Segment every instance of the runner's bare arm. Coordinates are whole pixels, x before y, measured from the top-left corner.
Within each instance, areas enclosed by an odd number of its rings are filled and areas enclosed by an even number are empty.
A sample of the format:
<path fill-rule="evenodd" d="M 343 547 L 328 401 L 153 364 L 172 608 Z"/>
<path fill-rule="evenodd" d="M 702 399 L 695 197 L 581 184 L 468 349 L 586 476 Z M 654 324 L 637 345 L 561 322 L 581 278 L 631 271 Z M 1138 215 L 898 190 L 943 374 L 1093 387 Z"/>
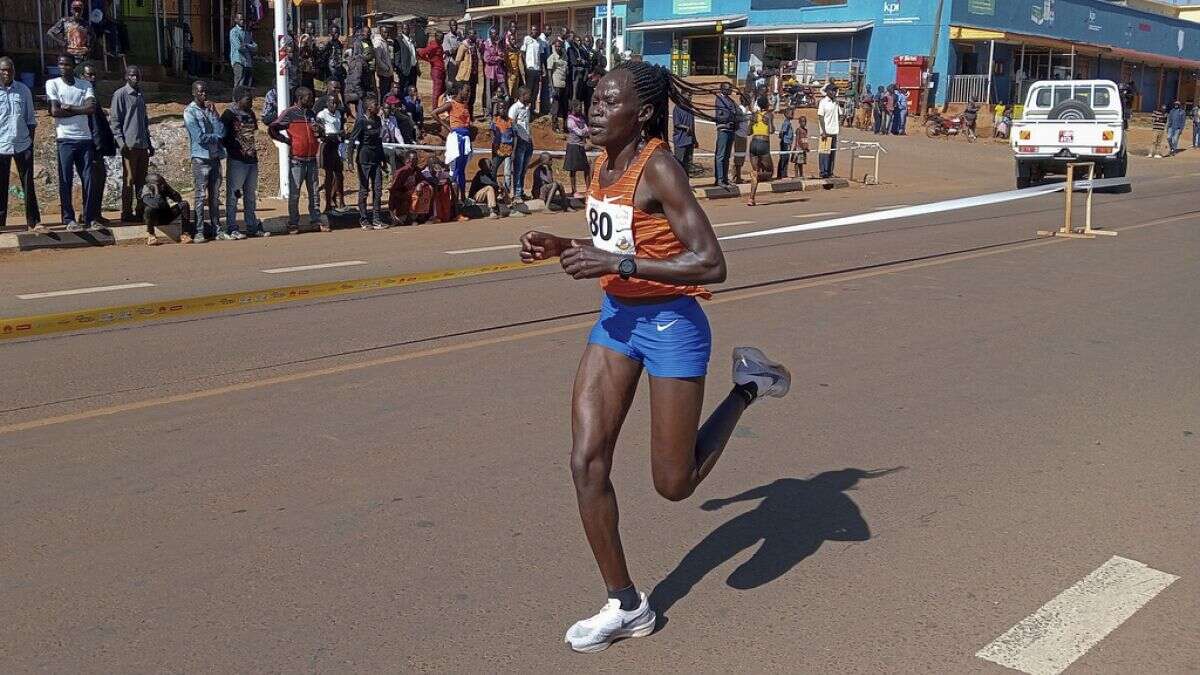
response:
<path fill-rule="evenodd" d="M 684 253 L 662 260 L 638 258 L 636 277 L 664 283 L 682 285 L 722 283 L 727 277 L 726 264 L 716 235 L 706 214 L 694 196 L 688 178 L 680 164 L 668 152 L 655 152 L 648 161 L 635 195 L 636 207 L 648 213 L 661 213 L 665 215 L 674 234 L 687 249 Z M 581 246 L 574 246 L 561 253 L 563 269 L 577 279 L 592 278 L 617 273 L 617 267 L 623 256 L 598 249 L 586 242 Z"/>
<path fill-rule="evenodd" d="M 530 263 L 560 256 L 564 250 L 589 244 L 589 240 L 566 238 L 538 231 L 528 231 L 520 237 L 521 247 L 520 257 L 523 263 Z"/>

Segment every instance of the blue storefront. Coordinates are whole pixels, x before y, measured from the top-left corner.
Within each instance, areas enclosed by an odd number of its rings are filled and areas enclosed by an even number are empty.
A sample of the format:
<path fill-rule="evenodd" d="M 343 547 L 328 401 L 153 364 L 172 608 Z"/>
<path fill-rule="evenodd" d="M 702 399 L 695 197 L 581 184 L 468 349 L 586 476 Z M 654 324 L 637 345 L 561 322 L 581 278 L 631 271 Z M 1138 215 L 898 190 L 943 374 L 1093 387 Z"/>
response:
<path fill-rule="evenodd" d="M 641 0 L 627 31 L 640 33 L 642 57 L 688 76 L 721 76 L 745 78 L 753 67 L 775 68 L 781 64 L 803 62 L 808 69 L 837 80 L 858 73 L 860 86 L 883 86 L 896 80 L 895 56 L 912 55 L 932 58 L 927 80 L 932 102 L 941 104 L 974 96 L 994 102 L 1016 101 L 1035 79 L 1070 78 L 1101 78 L 1133 82 L 1139 93 L 1138 108 L 1145 110 L 1174 99 L 1193 100 L 1200 63 L 1200 24 L 1177 18 L 1175 9 L 1164 5 L 1154 12 L 1096 0 Z"/>

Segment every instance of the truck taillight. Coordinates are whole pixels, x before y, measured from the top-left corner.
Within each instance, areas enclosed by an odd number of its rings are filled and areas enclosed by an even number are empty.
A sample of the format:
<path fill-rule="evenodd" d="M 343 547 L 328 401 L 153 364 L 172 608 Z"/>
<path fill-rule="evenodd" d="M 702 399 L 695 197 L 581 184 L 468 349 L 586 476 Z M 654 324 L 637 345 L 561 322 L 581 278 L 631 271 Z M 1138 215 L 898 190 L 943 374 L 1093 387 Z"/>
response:
<path fill-rule="evenodd" d="M 1031 131 L 1026 130 L 1022 130 L 1019 134 L 1019 140 L 1031 140 Z"/>
<path fill-rule="evenodd" d="M 1102 140 L 1107 141 L 1113 141 L 1115 137 L 1115 132 L 1112 130 L 1105 130 L 1102 134 Z"/>
<path fill-rule="evenodd" d="M 1036 146 L 1023 145 L 1018 146 L 1018 151 L 1024 153 L 1032 153 L 1036 152 Z"/>
<path fill-rule="evenodd" d="M 1092 151 L 1096 154 L 1111 154 L 1115 149 L 1111 147 L 1094 147 Z"/>

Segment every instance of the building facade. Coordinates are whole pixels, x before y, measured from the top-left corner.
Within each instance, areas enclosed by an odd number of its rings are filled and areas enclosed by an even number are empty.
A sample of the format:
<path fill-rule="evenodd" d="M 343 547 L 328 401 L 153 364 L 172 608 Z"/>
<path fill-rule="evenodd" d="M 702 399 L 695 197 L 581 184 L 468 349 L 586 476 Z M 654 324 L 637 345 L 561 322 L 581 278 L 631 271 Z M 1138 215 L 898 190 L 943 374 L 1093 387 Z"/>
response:
<path fill-rule="evenodd" d="M 1193 21 L 1195 10 L 1152 0 L 1123 0 L 1120 4 L 1103 0 L 642 0 L 641 20 L 626 29 L 642 34 L 642 57 L 685 76 L 746 77 L 752 68 L 790 68 L 813 79 L 845 80 L 874 88 L 896 81 L 896 56 L 927 57 L 926 89 L 930 105 L 976 98 L 993 103 L 1020 102 L 1029 84 L 1038 79 L 1103 78 L 1132 83 L 1139 94 L 1135 106 L 1144 111 L 1174 100 L 1196 100 L 1196 80 L 1200 69 L 1200 25 Z"/>
<path fill-rule="evenodd" d="M 556 36 L 563 27 L 583 36 L 603 37 L 607 5 L 596 0 L 469 0 L 466 14 L 462 21 L 481 36 L 485 36 L 490 28 L 506 27 L 515 20 L 521 33 L 533 25 L 552 31 Z M 627 18 L 627 3 L 614 1 L 612 30 L 617 51 L 626 50 L 625 27 Z"/>

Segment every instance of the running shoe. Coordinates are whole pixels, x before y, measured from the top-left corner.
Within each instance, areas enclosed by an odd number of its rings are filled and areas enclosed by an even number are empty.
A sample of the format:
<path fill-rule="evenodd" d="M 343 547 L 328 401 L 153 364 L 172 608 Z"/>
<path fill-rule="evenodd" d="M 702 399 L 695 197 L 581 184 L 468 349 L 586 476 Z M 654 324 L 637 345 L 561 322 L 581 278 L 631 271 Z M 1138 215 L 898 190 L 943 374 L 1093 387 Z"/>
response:
<path fill-rule="evenodd" d="M 564 640 L 572 650 L 582 653 L 592 653 L 601 651 L 607 648 L 615 641 L 622 638 L 647 636 L 652 633 L 656 624 L 656 614 L 650 607 L 645 593 L 640 593 L 640 603 L 638 607 L 629 611 L 620 610 L 620 600 L 610 599 L 598 614 L 575 623 L 566 633 Z"/>
<path fill-rule="evenodd" d="M 221 232 L 217 234 L 216 239 L 223 241 L 232 240 L 236 240 L 232 233 L 225 232 Z"/>
<path fill-rule="evenodd" d="M 66 224 L 66 231 L 71 232 L 77 232 L 84 231 L 86 228 L 74 221 L 68 221 Z"/>
<path fill-rule="evenodd" d="M 753 382 L 757 388 L 757 397 L 767 396 L 782 397 L 788 393 L 790 387 L 791 375 L 786 367 L 767 358 L 763 352 L 754 347 L 740 347 L 733 350 L 732 378 L 736 385 L 743 385 Z"/>
<path fill-rule="evenodd" d="M 240 230 L 236 230 L 231 233 L 231 237 L 235 240 L 243 240 L 248 238 L 246 234 L 242 233 Z"/>

